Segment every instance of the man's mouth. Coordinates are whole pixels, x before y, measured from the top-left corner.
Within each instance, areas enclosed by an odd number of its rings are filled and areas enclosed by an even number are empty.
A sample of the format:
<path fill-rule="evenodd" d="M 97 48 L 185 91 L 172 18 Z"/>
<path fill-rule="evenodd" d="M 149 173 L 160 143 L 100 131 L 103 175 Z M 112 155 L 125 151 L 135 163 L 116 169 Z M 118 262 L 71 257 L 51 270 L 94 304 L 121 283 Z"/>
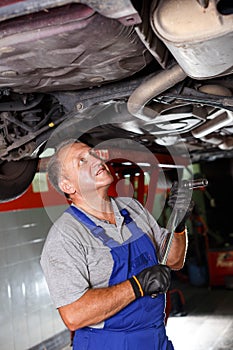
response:
<path fill-rule="evenodd" d="M 104 166 L 100 166 L 102 167 L 99 167 L 95 175 L 98 176 L 99 175 L 104 171 L 106 171 L 106 168 Z"/>

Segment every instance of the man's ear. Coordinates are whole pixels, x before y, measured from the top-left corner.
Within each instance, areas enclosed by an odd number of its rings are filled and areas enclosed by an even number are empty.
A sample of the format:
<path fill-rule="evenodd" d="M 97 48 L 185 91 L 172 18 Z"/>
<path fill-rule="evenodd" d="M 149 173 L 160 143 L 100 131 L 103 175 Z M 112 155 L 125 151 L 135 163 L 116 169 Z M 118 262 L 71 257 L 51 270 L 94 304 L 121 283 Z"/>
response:
<path fill-rule="evenodd" d="M 62 179 L 59 184 L 59 186 L 62 192 L 69 194 L 73 194 L 75 191 L 75 189 L 71 183 L 66 179 Z"/>

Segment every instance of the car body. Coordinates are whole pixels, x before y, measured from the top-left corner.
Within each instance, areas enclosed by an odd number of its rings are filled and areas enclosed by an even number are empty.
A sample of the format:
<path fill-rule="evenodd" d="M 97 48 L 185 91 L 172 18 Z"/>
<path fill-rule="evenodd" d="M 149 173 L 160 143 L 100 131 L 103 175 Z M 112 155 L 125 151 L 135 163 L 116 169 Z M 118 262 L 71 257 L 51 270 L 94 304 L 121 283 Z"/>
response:
<path fill-rule="evenodd" d="M 115 1 L 85 0 L 81 1 L 49 0 L 38 1 L 28 0 L 0 1 L 0 116 L 1 120 L 0 139 L 0 170 L 1 202 L 9 201 L 22 194 L 29 186 L 37 169 L 39 158 L 54 133 L 61 139 L 70 136 L 82 138 L 94 146 L 110 139 L 120 139 L 113 144 L 121 149 L 123 138 L 143 145 L 154 154 L 168 154 L 172 146 L 180 157 L 190 157 L 191 162 L 210 161 L 218 158 L 233 157 L 233 77 L 232 73 L 233 41 L 233 10 L 230 2 L 222 0 L 167 0 L 139 1 L 119 0 Z"/>

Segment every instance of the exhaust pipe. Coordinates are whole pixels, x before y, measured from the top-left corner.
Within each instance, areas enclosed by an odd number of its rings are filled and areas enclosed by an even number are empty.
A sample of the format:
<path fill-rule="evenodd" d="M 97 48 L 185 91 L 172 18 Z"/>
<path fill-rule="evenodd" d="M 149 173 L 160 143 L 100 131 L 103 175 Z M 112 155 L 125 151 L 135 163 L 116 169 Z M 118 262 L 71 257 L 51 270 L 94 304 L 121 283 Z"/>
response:
<path fill-rule="evenodd" d="M 179 65 L 176 64 L 169 69 L 164 71 L 162 71 L 149 79 L 145 81 L 133 92 L 128 101 L 127 106 L 129 113 L 138 118 L 147 122 L 150 122 L 154 116 L 151 115 L 151 110 L 144 108 L 145 106 L 151 99 L 177 84 L 179 82 L 183 80 L 187 77 L 186 73 L 181 69 Z"/>
<path fill-rule="evenodd" d="M 219 110 L 214 114 L 214 118 L 206 122 L 192 131 L 192 135 L 197 138 L 201 138 L 206 136 L 214 132 L 227 125 L 233 121 L 233 112 L 226 110 Z"/>
<path fill-rule="evenodd" d="M 233 122 L 233 112 L 226 110 L 220 110 L 215 113 L 215 117 L 212 119 L 206 122 L 192 131 L 192 135 L 196 138 L 198 138 L 203 141 L 217 146 L 221 149 L 224 150 L 231 150 L 233 147 L 233 138 L 230 136 L 223 136 L 220 134 L 216 135 L 215 132 L 216 132 L 223 127 Z"/>

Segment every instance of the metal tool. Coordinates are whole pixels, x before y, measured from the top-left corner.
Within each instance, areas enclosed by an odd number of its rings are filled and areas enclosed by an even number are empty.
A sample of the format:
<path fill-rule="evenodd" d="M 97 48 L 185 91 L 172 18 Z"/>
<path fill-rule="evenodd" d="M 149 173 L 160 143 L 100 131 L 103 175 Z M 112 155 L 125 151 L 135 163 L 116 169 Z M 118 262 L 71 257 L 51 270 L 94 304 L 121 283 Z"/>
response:
<path fill-rule="evenodd" d="M 208 180 L 204 178 L 203 179 L 187 180 L 182 180 L 181 188 L 182 186 L 182 188 L 195 189 L 202 187 L 206 187 L 208 184 Z"/>
<path fill-rule="evenodd" d="M 171 246 L 177 224 L 177 218 L 179 218 L 180 210 L 173 209 L 170 219 L 169 223 L 168 230 L 170 233 L 170 235 L 163 258 L 161 262 L 161 264 L 165 265 L 167 261 Z M 208 184 L 208 180 L 204 178 L 203 179 L 187 180 L 182 180 L 181 184 L 181 188 L 186 188 L 190 190 L 199 189 L 197 188 L 206 187 Z M 157 297 L 157 294 L 152 294 L 151 297 L 153 298 Z M 182 213 L 183 215 L 183 211 L 182 209 Z"/>
<path fill-rule="evenodd" d="M 179 218 L 180 210 L 173 209 L 170 219 L 170 224 L 168 228 L 170 235 L 166 248 L 163 258 L 161 262 L 162 264 L 166 264 L 168 256 L 172 242 L 174 235 L 175 230 L 177 223 L 177 219 Z M 187 180 L 182 180 L 181 184 L 181 188 L 186 188 L 190 190 L 198 189 L 198 188 L 202 187 L 206 187 L 208 184 L 208 180 L 204 178 L 203 179 Z"/>

